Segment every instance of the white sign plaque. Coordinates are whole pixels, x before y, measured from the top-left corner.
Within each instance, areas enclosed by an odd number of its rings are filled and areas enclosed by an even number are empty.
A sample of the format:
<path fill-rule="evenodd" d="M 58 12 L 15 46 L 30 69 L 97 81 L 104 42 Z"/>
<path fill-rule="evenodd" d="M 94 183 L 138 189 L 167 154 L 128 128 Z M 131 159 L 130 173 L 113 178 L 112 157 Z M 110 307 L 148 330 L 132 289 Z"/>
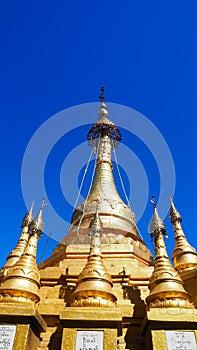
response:
<path fill-rule="evenodd" d="M 104 332 L 102 331 L 96 331 L 92 330 L 94 331 L 77 331 L 76 346 L 76 350 L 103 350 L 103 340 Z"/>
<path fill-rule="evenodd" d="M 187 331 L 166 331 L 165 334 L 166 334 L 167 346 L 168 350 L 195 350 L 197 349 L 197 345 L 194 332 L 190 331 L 186 332 Z"/>
<path fill-rule="evenodd" d="M 12 350 L 14 340 L 16 331 L 16 325 L 0 325 L 0 350 Z"/>

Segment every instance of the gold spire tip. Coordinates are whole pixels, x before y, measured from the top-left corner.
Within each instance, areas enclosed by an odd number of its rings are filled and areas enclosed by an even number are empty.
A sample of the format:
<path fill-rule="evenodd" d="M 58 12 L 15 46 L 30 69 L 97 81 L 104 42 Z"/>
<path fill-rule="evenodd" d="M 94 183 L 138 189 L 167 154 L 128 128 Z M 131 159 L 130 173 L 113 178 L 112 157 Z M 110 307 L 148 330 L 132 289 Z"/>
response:
<path fill-rule="evenodd" d="M 182 222 L 182 217 L 178 210 L 176 208 L 173 201 L 173 197 L 171 195 L 170 197 L 170 204 L 171 202 L 169 213 L 170 220 L 172 224 L 176 222 L 176 221 L 181 222 Z"/>
<path fill-rule="evenodd" d="M 153 193 L 152 197 L 151 202 L 153 205 L 153 209 L 154 211 L 152 219 L 150 225 L 150 231 L 151 237 L 152 239 L 154 235 L 157 230 L 161 230 L 164 236 L 165 234 L 167 238 L 165 225 L 163 221 L 159 215 L 157 209 L 157 207 L 155 199 L 155 195 Z"/>
<path fill-rule="evenodd" d="M 44 231 L 44 223 L 42 217 L 42 212 L 45 205 L 46 207 L 46 203 L 44 198 L 43 197 L 42 202 L 40 208 L 40 209 L 37 216 L 32 225 L 31 229 L 33 234 L 36 233 L 39 235 L 37 236 L 41 236 Z"/>
<path fill-rule="evenodd" d="M 34 200 L 33 200 L 28 212 L 27 213 L 23 218 L 21 226 L 21 228 L 25 228 L 23 227 L 28 226 L 30 227 L 34 218 L 33 219 L 33 214 Z"/>

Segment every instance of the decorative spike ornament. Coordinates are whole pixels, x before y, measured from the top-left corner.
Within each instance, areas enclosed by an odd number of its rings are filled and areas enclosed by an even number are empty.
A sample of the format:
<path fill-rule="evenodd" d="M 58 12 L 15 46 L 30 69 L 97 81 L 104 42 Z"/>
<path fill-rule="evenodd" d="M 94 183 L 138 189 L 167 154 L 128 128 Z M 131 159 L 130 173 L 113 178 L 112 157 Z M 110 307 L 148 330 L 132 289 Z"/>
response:
<path fill-rule="evenodd" d="M 173 251 L 173 260 L 175 269 L 179 271 L 179 272 L 192 269 L 197 268 L 197 253 L 195 249 L 189 244 L 181 226 L 182 218 L 180 214 L 176 208 L 175 208 L 172 197 L 170 197 L 171 204 L 169 214 L 170 220 L 173 226 L 175 239 L 175 247 Z"/>
<path fill-rule="evenodd" d="M 38 303 L 40 299 L 39 295 L 40 281 L 40 276 L 38 268 L 36 262 L 36 256 L 37 246 L 38 240 L 42 233 L 43 228 L 42 214 L 43 202 L 37 217 L 30 227 L 31 231 L 29 239 L 25 250 L 20 259 L 16 262 L 14 266 L 10 267 L 5 278 L 3 279 L 2 284 L 0 288 L 0 302 L 25 302 L 34 304 Z"/>
<path fill-rule="evenodd" d="M 43 198 L 42 202 L 39 212 L 36 218 L 32 223 L 31 228 L 33 234 L 35 231 L 38 235 L 42 235 L 42 234 L 44 230 L 44 225 L 43 221 L 42 216 L 43 209 L 46 204 L 45 200 Z"/>
<path fill-rule="evenodd" d="M 155 200 L 152 200 L 154 207 L 154 212 L 150 227 L 152 233 L 154 237 L 155 249 L 155 259 L 154 270 L 152 276 L 151 276 L 149 285 L 150 293 L 146 300 L 149 309 L 152 308 L 195 308 L 191 302 L 191 297 L 185 290 L 183 286 L 183 282 L 181 278 L 171 264 L 167 254 L 166 248 L 164 240 L 164 235 L 166 232 L 165 226 L 162 220 L 159 216 L 157 210 Z"/>
<path fill-rule="evenodd" d="M 33 213 L 34 201 L 33 201 L 30 208 L 28 212 L 24 217 L 22 221 L 21 227 L 23 228 L 27 226 L 28 227 L 30 227 L 33 222 L 34 218 L 33 217 Z"/>
<path fill-rule="evenodd" d="M 112 284 L 111 277 L 108 273 L 103 263 L 103 260 L 101 254 L 102 223 L 99 216 L 98 211 L 95 214 L 95 215 L 90 224 L 89 230 L 90 242 L 90 250 L 88 260 L 86 265 L 78 277 L 78 281 L 76 289 L 71 296 L 71 306 L 78 307 L 115 307 L 117 298 L 115 296 L 112 292 Z"/>

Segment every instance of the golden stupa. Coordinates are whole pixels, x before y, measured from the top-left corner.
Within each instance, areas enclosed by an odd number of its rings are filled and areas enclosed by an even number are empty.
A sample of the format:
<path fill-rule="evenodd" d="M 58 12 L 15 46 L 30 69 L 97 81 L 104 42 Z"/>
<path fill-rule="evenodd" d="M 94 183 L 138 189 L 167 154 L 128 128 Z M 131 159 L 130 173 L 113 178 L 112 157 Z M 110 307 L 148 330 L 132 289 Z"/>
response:
<path fill-rule="evenodd" d="M 150 293 L 146 300 L 149 309 L 150 308 L 194 308 L 193 304 L 191 303 L 192 297 L 188 294 L 184 288 L 182 279 L 171 264 L 167 254 L 164 238 L 164 236 L 166 233 L 166 229 L 164 223 L 158 214 L 156 206 L 155 200 L 153 200 L 154 206 L 154 212 L 152 220 L 150 226 L 150 230 L 154 237 L 155 249 L 155 257 L 154 270 L 152 276 L 151 276 L 149 285 Z"/>
<path fill-rule="evenodd" d="M 1 334 L 9 339 L 10 350 L 126 350 L 163 350 L 180 349 L 179 339 L 184 339 L 192 345 L 183 349 L 197 349 L 197 277 L 196 252 L 188 243 L 180 225 L 181 219 L 172 202 L 171 204 L 170 215 L 175 234 L 175 248 L 173 254 L 174 268 L 167 254 L 164 240 L 165 226 L 158 214 L 154 199 L 154 213 L 151 225 L 151 230 L 155 245 L 155 257 L 154 259 L 144 241 L 139 236 L 134 213 L 128 204 L 124 203 L 117 191 L 113 176 L 113 167 L 111 159 L 112 151 L 122 139 L 119 128 L 110 120 L 104 98 L 104 89 L 101 88 L 101 102 L 97 120 L 88 133 L 88 143 L 94 147 L 96 158 L 96 166 L 93 180 L 86 199 L 74 210 L 68 232 L 54 250 L 50 257 L 37 266 L 36 261 L 36 247 L 43 228 L 42 214 L 43 204 L 36 219 L 33 218 L 32 207 L 22 225 L 23 231 L 16 247 L 8 256 L 7 261 L 1 271 L 0 302 L 0 320 Z"/>
<path fill-rule="evenodd" d="M 172 223 L 174 229 L 175 239 L 175 247 L 173 253 L 173 257 L 174 265 L 175 269 L 183 271 L 184 270 L 193 269 L 197 268 L 197 253 L 195 249 L 189 244 L 184 233 L 181 225 L 182 219 L 181 215 L 175 207 L 172 198 L 171 199 L 171 205 L 169 214 L 171 223 Z"/>
<path fill-rule="evenodd" d="M 107 307 L 114 307 L 117 299 L 112 292 L 112 282 L 111 277 L 108 273 L 104 265 L 103 260 L 101 254 L 101 244 L 102 230 L 102 223 L 97 210 L 94 217 L 90 223 L 89 230 L 90 240 L 91 238 L 90 246 L 90 250 L 87 264 L 79 275 L 77 284 L 76 289 L 71 296 L 71 306 L 80 307 L 78 306 Z"/>
<path fill-rule="evenodd" d="M 39 295 L 40 281 L 40 276 L 38 268 L 36 262 L 36 253 L 38 240 L 44 229 L 42 217 L 43 203 L 38 214 L 34 222 L 32 218 L 32 206 L 30 211 L 23 221 L 23 225 L 26 227 L 30 227 L 31 230 L 29 238 L 24 251 L 14 264 L 7 268 L 4 278 L 2 280 L 0 288 L 0 302 L 16 302 L 30 302 L 37 303 L 40 299 Z M 19 242 L 13 252 L 17 251 L 21 238 L 20 238 Z M 9 256 L 7 261 L 9 261 Z"/>
<path fill-rule="evenodd" d="M 33 221 L 33 217 L 32 213 L 34 204 L 33 202 L 27 214 L 23 217 L 21 228 L 22 226 L 22 232 L 20 237 L 16 246 L 9 254 L 6 259 L 6 263 L 5 264 L 1 270 L 0 275 L 0 282 L 2 279 L 5 275 L 7 270 L 17 262 L 20 258 L 24 252 L 27 246 L 29 236 L 29 232 L 31 225 Z"/>

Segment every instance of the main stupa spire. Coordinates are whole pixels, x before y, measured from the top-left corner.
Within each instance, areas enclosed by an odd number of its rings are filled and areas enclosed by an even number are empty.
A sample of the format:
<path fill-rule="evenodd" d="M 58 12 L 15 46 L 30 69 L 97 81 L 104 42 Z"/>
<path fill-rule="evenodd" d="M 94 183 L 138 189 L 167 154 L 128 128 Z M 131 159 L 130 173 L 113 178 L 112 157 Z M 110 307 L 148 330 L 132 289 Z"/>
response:
<path fill-rule="evenodd" d="M 73 240 L 78 234 L 87 236 L 89 225 L 96 211 L 97 204 L 98 202 L 98 208 L 103 225 L 103 229 L 106 234 L 110 233 L 117 234 L 130 235 L 135 237 L 138 236 L 138 232 L 135 220 L 135 215 L 128 205 L 123 202 L 118 193 L 114 182 L 112 161 L 111 156 L 112 151 L 122 139 L 120 131 L 116 125 L 109 118 L 109 114 L 104 99 L 104 88 L 102 87 L 100 96 L 101 102 L 98 114 L 98 118 L 96 123 L 94 123 L 87 135 L 89 145 L 93 146 L 96 154 L 96 166 L 95 173 L 92 185 L 89 190 L 87 198 L 74 210 L 68 235 L 61 243 L 65 243 L 69 237 Z"/>

